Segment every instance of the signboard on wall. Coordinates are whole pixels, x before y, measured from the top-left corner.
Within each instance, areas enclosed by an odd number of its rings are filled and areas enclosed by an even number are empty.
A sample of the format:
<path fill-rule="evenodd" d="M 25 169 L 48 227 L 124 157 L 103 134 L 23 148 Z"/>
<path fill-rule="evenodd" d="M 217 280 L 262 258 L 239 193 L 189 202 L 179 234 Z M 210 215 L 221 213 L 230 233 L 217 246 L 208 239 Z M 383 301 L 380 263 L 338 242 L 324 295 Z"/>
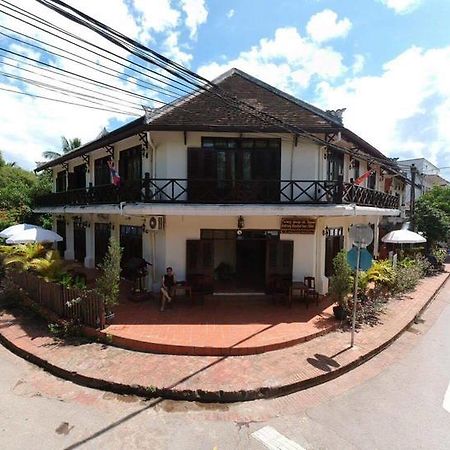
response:
<path fill-rule="evenodd" d="M 316 218 L 305 217 L 289 216 L 287 217 L 282 217 L 281 220 L 280 229 L 281 233 L 288 234 L 314 234 L 316 226 Z"/>

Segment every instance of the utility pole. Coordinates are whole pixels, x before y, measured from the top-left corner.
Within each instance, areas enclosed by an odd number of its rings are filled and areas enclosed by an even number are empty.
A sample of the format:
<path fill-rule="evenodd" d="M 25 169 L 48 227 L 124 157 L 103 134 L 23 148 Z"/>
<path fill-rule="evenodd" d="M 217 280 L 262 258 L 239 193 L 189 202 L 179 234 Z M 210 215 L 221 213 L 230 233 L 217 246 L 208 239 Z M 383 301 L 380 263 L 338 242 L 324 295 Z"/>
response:
<path fill-rule="evenodd" d="M 416 181 L 417 167 L 413 163 L 410 168 L 411 176 L 411 184 L 410 205 L 410 217 L 412 229 L 412 231 L 416 232 L 415 215 L 415 195 Z"/>

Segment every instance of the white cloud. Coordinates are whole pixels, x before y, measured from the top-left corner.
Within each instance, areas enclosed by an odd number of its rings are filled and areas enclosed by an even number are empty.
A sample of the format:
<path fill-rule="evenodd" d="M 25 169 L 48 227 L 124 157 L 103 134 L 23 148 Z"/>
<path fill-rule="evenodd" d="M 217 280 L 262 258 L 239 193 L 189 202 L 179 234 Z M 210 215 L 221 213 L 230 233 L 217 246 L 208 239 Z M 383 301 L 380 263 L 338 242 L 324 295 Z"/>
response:
<path fill-rule="evenodd" d="M 164 32 L 176 27 L 180 18 L 180 13 L 177 9 L 173 8 L 170 0 L 134 0 L 134 6 L 141 15 L 140 19 L 141 21 L 140 25 L 142 30 L 141 37 L 146 42 L 150 37 L 152 31 L 159 32 Z"/>
<path fill-rule="evenodd" d="M 310 37 L 315 41 L 321 43 L 339 37 L 346 37 L 352 26 L 351 22 L 347 17 L 339 20 L 337 14 L 333 11 L 329 9 L 326 9 L 312 16 L 307 24 L 306 29 Z"/>
<path fill-rule="evenodd" d="M 230 9 L 227 13 L 227 15 L 226 13 L 227 18 L 232 18 L 234 16 L 235 12 L 235 10 L 234 9 Z"/>
<path fill-rule="evenodd" d="M 42 151 L 60 148 L 60 136 L 80 137 L 84 143 L 95 138 L 104 126 L 111 129 L 111 121 L 123 121 L 133 118 L 112 112 L 92 110 L 0 91 L 0 148 L 9 160 L 15 160 L 29 168 L 34 167 L 34 162 L 42 159 Z M 148 41 L 157 35 L 161 50 L 172 58 L 184 64 L 188 64 L 192 57 L 179 42 L 179 33 L 184 25 L 181 21 L 182 10 L 180 4 L 173 6 L 170 0 L 133 0 L 132 4 L 127 0 L 110 0 L 106 9 L 104 3 L 88 0 L 70 0 L 70 4 L 93 17 L 100 18 L 101 21 L 135 39 Z M 4 71 L 17 75 L 25 76 L 39 82 L 50 83 L 60 87 L 68 87 L 64 82 L 79 83 L 82 88 L 69 88 L 91 95 L 102 97 L 101 93 L 111 95 L 108 101 L 137 103 L 137 109 L 133 113 L 142 114 L 140 103 L 146 101 L 118 92 L 113 92 L 62 76 L 47 73 L 38 68 L 32 68 L 36 75 L 21 71 L 22 64 L 7 60 L 16 67 L 4 66 Z M 120 49 L 89 30 L 66 20 L 54 12 L 32 0 L 22 0 L 20 7 L 97 45 L 102 49 L 109 50 L 125 58 L 129 56 L 127 51 Z M 0 15 L 0 24 L 31 36 L 93 60 L 93 64 L 106 66 L 102 70 L 113 68 L 124 74 L 123 67 L 81 48 L 79 44 L 62 43 L 56 38 L 5 15 Z M 94 68 L 82 67 L 74 62 L 56 57 L 52 57 L 52 63 L 58 67 L 75 72 L 136 93 L 158 98 L 151 90 L 136 87 L 116 78 L 99 73 Z M 0 77 L 0 88 L 11 89 L 34 95 L 40 95 L 83 104 L 81 99 L 67 97 L 60 93 L 51 92 L 32 86 Z M 19 53 L 42 61 L 46 60 L 43 52 L 3 39 L 3 44 Z M 129 112 L 131 105 L 109 105 Z M 91 93 L 86 89 L 97 89 L 97 93 Z M 191 15 L 190 24 L 195 23 Z M 3 61 L 3 56 L 0 56 L 0 65 Z M 134 6 L 134 15 L 132 11 L 130 5 Z M 146 104 L 153 106 L 148 100 Z"/>
<path fill-rule="evenodd" d="M 356 54 L 355 56 L 354 54 L 354 61 L 352 65 L 352 73 L 355 74 L 359 73 L 363 70 L 365 62 L 365 58 L 364 55 L 360 54 Z"/>
<path fill-rule="evenodd" d="M 398 14 L 406 14 L 411 12 L 418 8 L 421 4 L 423 0 L 377 0 L 383 3 L 387 7 L 394 10 Z"/>
<path fill-rule="evenodd" d="M 208 16 L 208 12 L 205 4 L 205 0 L 181 0 L 181 5 L 183 10 L 186 14 L 186 25 L 190 31 L 190 38 L 192 39 L 196 38 L 197 34 L 197 30 L 200 25 L 206 22 Z"/>
<path fill-rule="evenodd" d="M 342 55 L 329 47 L 323 47 L 300 35 L 297 29 L 289 27 L 276 29 L 273 39 L 265 38 L 260 40 L 259 44 L 254 46 L 249 50 L 240 53 L 238 57 L 221 64 L 214 62 L 203 66 L 198 69 L 199 73 L 209 79 L 214 78 L 232 67 L 237 67 L 283 90 L 294 92 L 301 88 L 305 88 L 309 86 L 311 78 L 315 76 L 323 80 L 332 80 L 344 74 L 346 69 L 342 61 Z"/>
<path fill-rule="evenodd" d="M 448 82 L 448 74 L 450 70 L 450 47 L 426 50 L 415 47 L 411 47 L 383 66 L 383 73 L 378 76 L 351 77 L 341 85 L 333 86 L 327 82 L 322 82 L 318 87 L 319 103 L 324 109 L 347 108 L 344 119 L 347 126 L 386 153 L 403 158 L 422 156 L 430 159 L 440 165 L 450 166 L 450 127 L 450 86 Z"/>
<path fill-rule="evenodd" d="M 192 59 L 192 55 L 181 50 L 178 43 L 179 33 L 174 31 L 169 33 L 163 45 L 164 55 L 184 65 L 188 65 Z"/>

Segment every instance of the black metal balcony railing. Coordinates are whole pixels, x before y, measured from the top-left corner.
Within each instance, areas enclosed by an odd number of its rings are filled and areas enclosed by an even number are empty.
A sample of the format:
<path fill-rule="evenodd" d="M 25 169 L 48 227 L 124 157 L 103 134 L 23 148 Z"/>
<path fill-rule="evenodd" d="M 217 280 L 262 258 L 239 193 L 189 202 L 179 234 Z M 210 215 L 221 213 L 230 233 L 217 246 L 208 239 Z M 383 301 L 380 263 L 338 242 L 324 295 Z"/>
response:
<path fill-rule="evenodd" d="M 36 202 L 37 206 L 81 205 L 98 204 L 116 204 L 121 202 L 168 203 L 241 204 L 351 204 L 394 209 L 399 207 L 399 197 L 341 181 L 309 180 L 255 180 L 179 179 L 151 179 L 147 176 L 142 180 L 123 183 L 119 188 L 113 185 L 91 186 L 84 188 L 49 194 L 39 197 Z"/>

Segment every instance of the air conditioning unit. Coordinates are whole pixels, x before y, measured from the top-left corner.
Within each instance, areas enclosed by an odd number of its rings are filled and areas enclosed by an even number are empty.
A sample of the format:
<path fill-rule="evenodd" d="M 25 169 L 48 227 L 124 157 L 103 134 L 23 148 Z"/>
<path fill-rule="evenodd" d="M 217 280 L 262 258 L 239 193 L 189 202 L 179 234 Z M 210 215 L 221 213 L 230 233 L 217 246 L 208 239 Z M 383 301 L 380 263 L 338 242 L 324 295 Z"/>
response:
<path fill-rule="evenodd" d="M 149 226 L 150 230 L 156 231 L 158 230 L 162 230 L 164 229 L 165 221 L 165 216 L 150 216 L 149 219 Z"/>

